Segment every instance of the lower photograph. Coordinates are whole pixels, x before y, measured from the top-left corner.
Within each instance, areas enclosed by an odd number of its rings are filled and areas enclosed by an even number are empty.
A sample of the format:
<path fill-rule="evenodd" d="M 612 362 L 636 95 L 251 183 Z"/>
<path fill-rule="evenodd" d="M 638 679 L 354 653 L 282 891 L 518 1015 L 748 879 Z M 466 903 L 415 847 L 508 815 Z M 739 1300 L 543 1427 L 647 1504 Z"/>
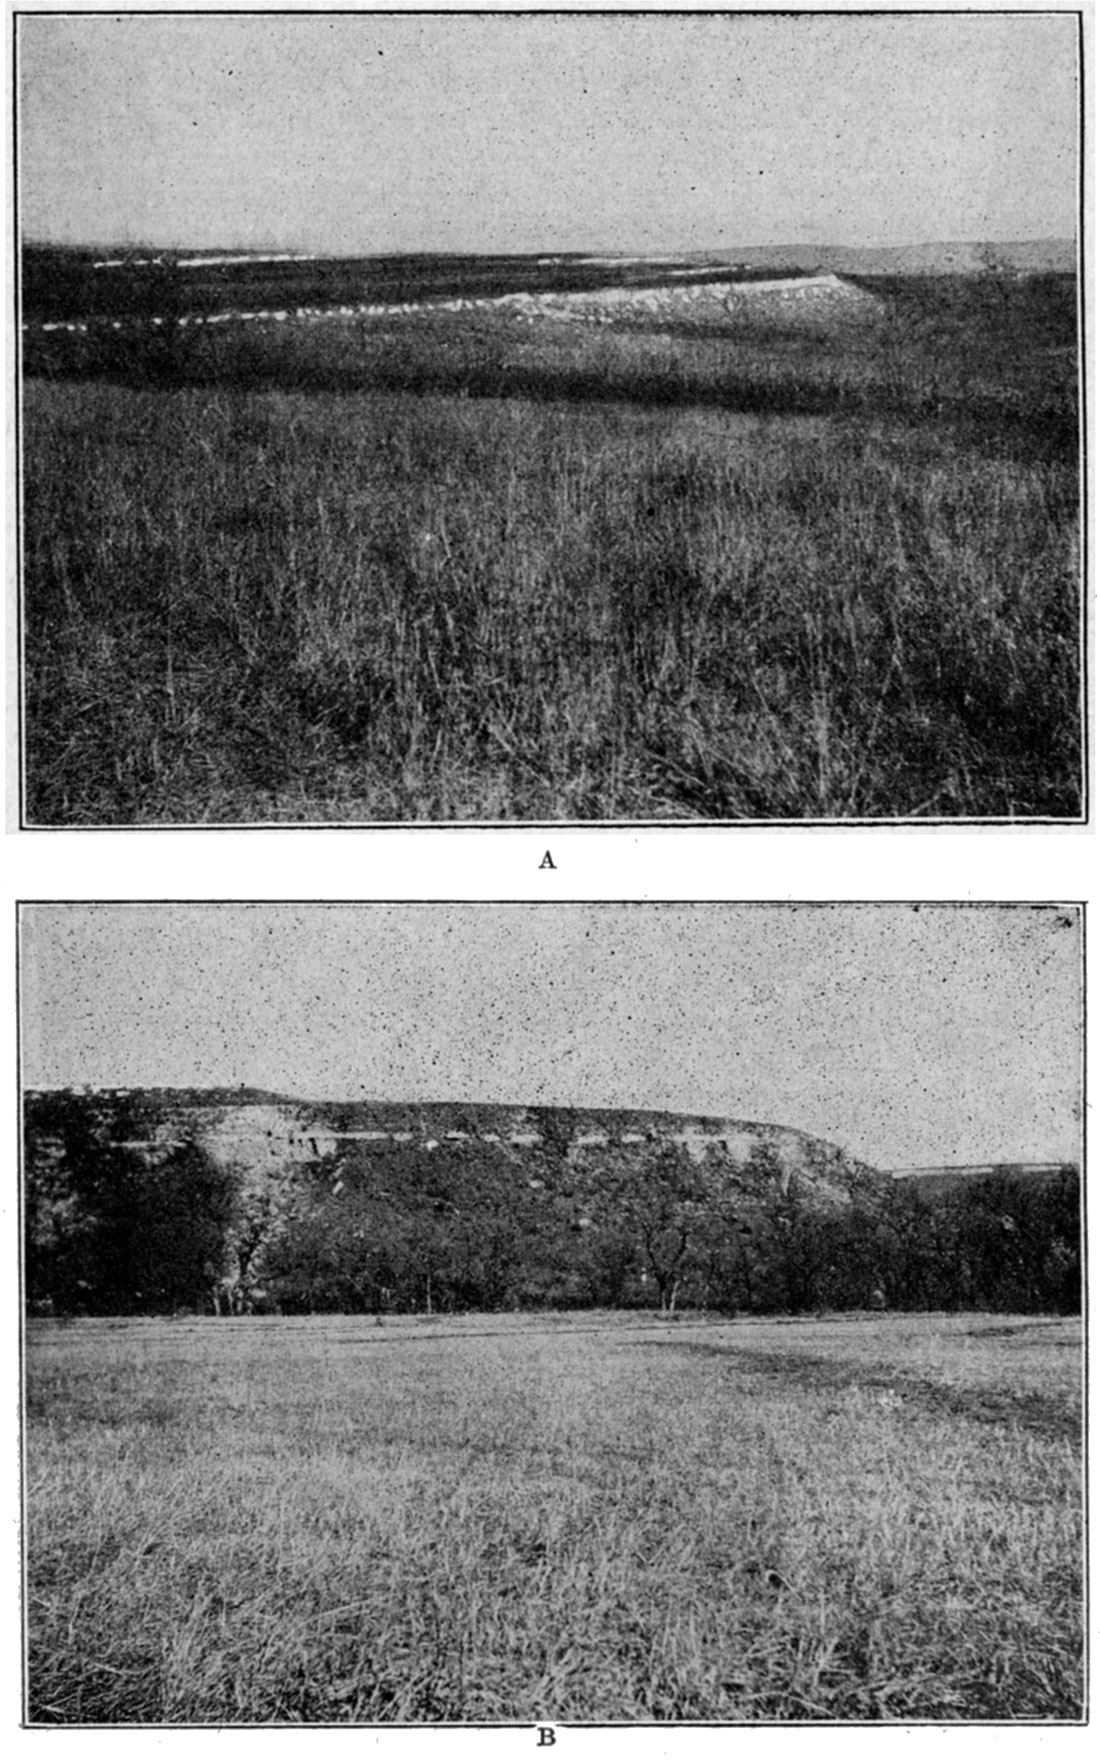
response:
<path fill-rule="evenodd" d="M 554 1745 L 566 1725 L 1081 1723 L 1086 1717 L 1082 1261 L 1084 906 L 1071 903 L 431 904 L 24 902 L 18 906 L 22 1271 L 24 1719 L 29 1725 L 536 1725 L 526 1745 Z"/>

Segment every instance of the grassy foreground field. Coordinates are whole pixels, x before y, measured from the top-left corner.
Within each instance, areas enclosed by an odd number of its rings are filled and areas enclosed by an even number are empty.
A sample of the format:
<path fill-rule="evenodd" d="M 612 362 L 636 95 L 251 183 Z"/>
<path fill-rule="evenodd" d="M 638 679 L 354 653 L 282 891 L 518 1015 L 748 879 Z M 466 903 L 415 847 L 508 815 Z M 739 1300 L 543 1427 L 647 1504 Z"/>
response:
<path fill-rule="evenodd" d="M 41 1722 L 308 1722 L 1078 1719 L 1083 1711 L 1080 1330 L 1076 1321 L 971 1316 L 662 1324 L 641 1316 L 357 1320 L 32 1323 L 28 1339 L 26 1467 L 30 1718 Z"/>
<path fill-rule="evenodd" d="M 316 821 L 1073 817 L 1081 810 L 1077 438 L 1073 282 L 1066 277 L 1016 287 L 881 291 L 878 316 L 713 335 L 473 319 L 181 334 L 186 338 L 47 337 L 28 343 L 24 431 L 27 814 L 33 824 Z"/>

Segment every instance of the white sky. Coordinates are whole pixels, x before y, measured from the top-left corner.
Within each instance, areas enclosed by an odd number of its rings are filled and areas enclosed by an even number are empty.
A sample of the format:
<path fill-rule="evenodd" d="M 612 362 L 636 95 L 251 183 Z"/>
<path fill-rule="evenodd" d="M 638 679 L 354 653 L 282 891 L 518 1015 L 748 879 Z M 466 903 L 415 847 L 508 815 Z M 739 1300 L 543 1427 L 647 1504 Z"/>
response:
<path fill-rule="evenodd" d="M 755 1119 L 795 1126 L 842 1144 L 875 1166 L 1080 1157 L 1080 928 L 1074 912 L 1028 907 L 701 905 L 570 906 L 34 905 L 22 911 L 22 1042 L 25 1085 L 257 1086 L 307 1098 L 431 1099 L 644 1107 Z"/>
<path fill-rule="evenodd" d="M 22 223 L 27 237 L 71 242 L 292 248 L 334 252 L 413 250 L 529 251 L 566 249 L 685 250 L 787 242 L 870 244 L 1073 235 L 1076 219 L 1076 23 L 1071 15 L 687 16 L 333 16 L 317 13 L 294 16 L 23 16 L 19 23 Z"/>

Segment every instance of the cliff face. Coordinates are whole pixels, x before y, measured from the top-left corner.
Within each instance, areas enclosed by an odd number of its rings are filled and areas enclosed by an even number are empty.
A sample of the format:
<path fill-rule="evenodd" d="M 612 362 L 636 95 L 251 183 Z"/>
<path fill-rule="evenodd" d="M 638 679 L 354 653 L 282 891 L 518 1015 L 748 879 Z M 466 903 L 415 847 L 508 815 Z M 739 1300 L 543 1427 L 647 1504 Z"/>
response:
<path fill-rule="evenodd" d="M 728 1118 L 634 1110 L 514 1107 L 449 1103 L 425 1103 L 413 1105 L 365 1105 L 345 1108 L 315 1107 L 315 1122 L 330 1152 L 338 1155 L 352 1147 L 369 1155 L 383 1156 L 393 1149 L 420 1150 L 427 1158 L 447 1150 L 488 1151 L 517 1167 L 556 1162 L 598 1182 L 601 1165 L 620 1172 L 635 1162 L 640 1168 L 671 1152 L 695 1167 L 705 1167 L 736 1184 L 752 1163 L 761 1166 L 764 1151 L 782 1186 L 793 1182 L 826 1203 L 844 1203 L 854 1189 L 878 1177 L 842 1150 L 789 1127 Z"/>
<path fill-rule="evenodd" d="M 854 1190 L 872 1187 L 880 1177 L 840 1149 L 789 1127 L 734 1119 L 650 1111 L 532 1107 L 450 1102 L 367 1103 L 303 1102 L 257 1091 L 115 1090 L 77 1096 L 74 1104 L 95 1123 L 100 1140 L 157 1161 L 189 1142 L 200 1144 L 220 1165 L 273 1174 L 312 1164 L 338 1167 L 353 1158 L 362 1170 L 400 1150 L 404 1159 L 423 1156 L 425 1165 L 454 1153 L 475 1154 L 520 1173 L 554 1163 L 598 1183 L 601 1165 L 621 1174 L 635 1161 L 640 1167 L 671 1151 L 695 1168 L 707 1168 L 737 1189 L 750 1167 L 767 1168 L 784 1191 L 791 1186 L 827 1205 L 846 1203 Z M 42 1152 L 51 1135 L 59 1096 L 33 1092 L 26 1095 L 25 1120 L 28 1155 Z"/>
<path fill-rule="evenodd" d="M 814 311 L 843 309 L 848 313 L 874 314 L 881 306 L 878 299 L 859 286 L 832 273 L 737 281 L 707 279 L 694 270 L 672 270 L 669 277 L 682 276 L 686 279 L 664 280 L 653 286 L 626 285 L 567 292 L 516 292 L 492 300 L 442 302 L 433 309 L 499 311 L 533 322 L 541 317 L 600 323 L 658 320 L 676 324 L 699 322 L 710 324 L 732 316 L 742 321 L 755 315 L 772 320 L 805 316 Z"/>

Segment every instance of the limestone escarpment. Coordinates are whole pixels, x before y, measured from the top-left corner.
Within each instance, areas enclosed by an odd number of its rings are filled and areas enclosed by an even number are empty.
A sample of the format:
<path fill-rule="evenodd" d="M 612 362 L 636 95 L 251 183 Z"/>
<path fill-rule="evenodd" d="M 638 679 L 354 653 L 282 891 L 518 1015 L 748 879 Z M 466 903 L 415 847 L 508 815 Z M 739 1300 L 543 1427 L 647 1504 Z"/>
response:
<path fill-rule="evenodd" d="M 768 1165 L 784 1187 L 792 1182 L 825 1204 L 843 1203 L 873 1172 L 841 1149 L 791 1127 L 740 1119 L 640 1110 L 541 1107 L 463 1102 L 308 1102 L 251 1090 L 115 1090 L 63 1095 L 34 1091 L 26 1095 L 25 1124 L 28 1155 L 48 1153 L 62 1100 L 80 1115 L 102 1144 L 158 1161 L 186 1143 L 197 1143 L 221 1163 L 247 1167 L 257 1174 L 310 1166 L 339 1168 L 353 1158 L 362 1170 L 381 1165 L 395 1153 L 436 1163 L 448 1156 L 478 1157 L 517 1174 L 556 1165 L 598 1183 L 601 1168 L 630 1169 L 669 1155 L 737 1186 L 750 1167 Z"/>

